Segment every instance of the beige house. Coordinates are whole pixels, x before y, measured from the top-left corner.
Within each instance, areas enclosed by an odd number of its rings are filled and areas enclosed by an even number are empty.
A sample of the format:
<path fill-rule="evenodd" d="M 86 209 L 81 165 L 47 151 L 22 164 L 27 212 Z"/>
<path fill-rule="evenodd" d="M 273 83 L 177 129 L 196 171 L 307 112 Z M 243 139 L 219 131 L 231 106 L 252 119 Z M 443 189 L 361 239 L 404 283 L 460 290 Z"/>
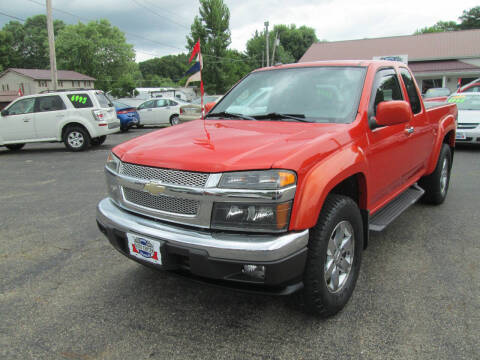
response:
<path fill-rule="evenodd" d="M 298 62 L 304 62 L 328 60 L 360 60 L 384 58 L 397 58 L 407 63 L 413 72 L 423 93 L 430 87 L 447 87 L 454 91 L 460 82 L 463 85 L 480 77 L 480 29 L 456 31 L 415 35 L 331 42 L 314 43 Z"/>
<path fill-rule="evenodd" d="M 0 91 L 13 91 L 18 92 L 21 88 L 23 95 L 27 95 L 36 94 L 46 90 L 53 90 L 51 79 L 51 74 L 50 70 L 36 69 L 30 69 L 10 68 L 0 73 Z M 93 89 L 95 78 L 74 71 L 64 70 L 58 70 L 58 89 Z"/>

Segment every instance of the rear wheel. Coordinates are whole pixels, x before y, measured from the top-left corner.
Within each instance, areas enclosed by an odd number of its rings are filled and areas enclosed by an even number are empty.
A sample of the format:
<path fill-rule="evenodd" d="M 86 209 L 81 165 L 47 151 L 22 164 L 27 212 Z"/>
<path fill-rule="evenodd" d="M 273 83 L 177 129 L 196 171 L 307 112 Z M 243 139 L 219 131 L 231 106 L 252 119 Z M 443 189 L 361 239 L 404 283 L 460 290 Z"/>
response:
<path fill-rule="evenodd" d="M 450 148 L 447 144 L 443 144 L 439 156 L 436 167 L 433 173 L 420 179 L 419 184 L 425 191 L 422 201 L 431 204 L 438 205 L 444 202 L 445 198 L 446 198 L 449 186 L 452 161 L 451 152 Z"/>
<path fill-rule="evenodd" d="M 127 132 L 129 129 L 129 127 L 122 127 L 120 128 L 121 132 Z"/>
<path fill-rule="evenodd" d="M 64 133 L 63 140 L 65 145 L 68 150 L 76 152 L 86 150 L 90 145 L 91 139 L 89 133 L 84 128 L 77 126 L 71 126 L 66 129 Z"/>
<path fill-rule="evenodd" d="M 17 151 L 23 148 L 25 145 L 24 143 L 20 143 L 18 144 L 13 144 L 5 145 L 9 150 L 13 151 Z"/>
<path fill-rule="evenodd" d="M 106 139 L 106 135 L 95 138 L 92 138 L 91 141 L 91 145 L 94 146 L 98 146 L 102 145 L 105 141 Z"/>
<path fill-rule="evenodd" d="M 311 229 L 308 247 L 308 254 L 304 277 L 304 285 L 303 296 L 306 310 L 322 317 L 327 317 L 335 314 L 345 306 L 351 296 L 357 280 L 360 268 L 363 246 L 363 240 L 362 219 L 359 208 L 351 198 L 340 195 L 332 194 L 327 197 L 317 223 L 315 227 Z"/>
<path fill-rule="evenodd" d="M 136 127 L 138 128 L 142 128 L 145 126 L 141 124 L 137 124 Z"/>
<path fill-rule="evenodd" d="M 179 124 L 179 115 L 175 114 L 170 117 L 170 124 L 173 126 Z"/>

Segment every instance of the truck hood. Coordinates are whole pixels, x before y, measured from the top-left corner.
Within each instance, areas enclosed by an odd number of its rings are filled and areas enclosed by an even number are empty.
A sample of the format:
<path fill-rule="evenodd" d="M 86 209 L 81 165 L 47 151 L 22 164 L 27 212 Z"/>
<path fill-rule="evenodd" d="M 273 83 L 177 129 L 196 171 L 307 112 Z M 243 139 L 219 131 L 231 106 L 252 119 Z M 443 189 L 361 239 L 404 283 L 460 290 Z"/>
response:
<path fill-rule="evenodd" d="M 341 146 L 344 138 L 346 124 L 318 124 L 277 121 L 211 120 L 204 121 L 198 120 L 159 130 L 131 140 L 114 147 L 113 152 L 125 162 L 148 166 L 202 172 L 218 172 L 275 168 L 285 168 L 296 170 L 292 165 L 301 166 L 307 159 L 298 159 L 298 157 L 312 156 L 311 148 L 314 147 L 316 156 L 322 153 L 326 154 Z"/>

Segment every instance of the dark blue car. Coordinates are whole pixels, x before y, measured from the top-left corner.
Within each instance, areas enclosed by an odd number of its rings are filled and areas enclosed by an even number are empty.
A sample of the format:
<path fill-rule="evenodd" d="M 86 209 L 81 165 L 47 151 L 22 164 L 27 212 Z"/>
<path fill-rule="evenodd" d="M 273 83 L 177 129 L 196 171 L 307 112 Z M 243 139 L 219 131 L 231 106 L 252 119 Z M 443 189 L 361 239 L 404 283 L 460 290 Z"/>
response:
<path fill-rule="evenodd" d="M 118 101 L 113 101 L 116 110 L 117 116 L 120 121 L 120 127 L 122 132 L 128 131 L 129 128 L 135 125 L 138 126 L 140 125 L 140 118 L 136 108 L 125 104 Z"/>

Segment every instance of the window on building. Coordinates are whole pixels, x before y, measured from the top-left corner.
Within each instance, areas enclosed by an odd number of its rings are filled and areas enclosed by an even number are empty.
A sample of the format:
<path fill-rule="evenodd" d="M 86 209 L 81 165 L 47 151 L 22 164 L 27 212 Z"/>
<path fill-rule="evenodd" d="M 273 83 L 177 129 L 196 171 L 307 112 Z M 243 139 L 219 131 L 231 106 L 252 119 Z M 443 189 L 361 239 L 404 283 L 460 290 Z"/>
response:
<path fill-rule="evenodd" d="M 75 108 L 86 108 L 93 107 L 93 104 L 88 94 L 80 93 L 76 93 L 78 94 L 68 94 L 67 96 L 70 101 Z"/>
<path fill-rule="evenodd" d="M 66 109 L 66 107 L 60 96 L 56 95 L 51 95 L 53 96 L 49 96 L 37 97 L 36 100 L 35 111 L 37 112 L 41 112 L 54 111 Z"/>
<path fill-rule="evenodd" d="M 420 112 L 421 110 L 421 105 L 420 101 L 415 84 L 411 75 L 407 69 L 403 68 L 400 71 L 403 80 L 405 85 L 410 102 L 411 108 L 413 113 L 416 114 Z"/>
<path fill-rule="evenodd" d="M 71 81 L 72 85 L 72 87 L 75 87 L 75 82 L 73 81 Z"/>
<path fill-rule="evenodd" d="M 59 87 L 63 87 L 63 81 L 58 81 L 58 85 Z"/>
<path fill-rule="evenodd" d="M 440 79 L 428 79 L 422 80 L 422 93 L 425 94 L 428 89 L 433 88 L 441 88 L 443 84 L 443 82 L 442 78 L 438 78 Z"/>

